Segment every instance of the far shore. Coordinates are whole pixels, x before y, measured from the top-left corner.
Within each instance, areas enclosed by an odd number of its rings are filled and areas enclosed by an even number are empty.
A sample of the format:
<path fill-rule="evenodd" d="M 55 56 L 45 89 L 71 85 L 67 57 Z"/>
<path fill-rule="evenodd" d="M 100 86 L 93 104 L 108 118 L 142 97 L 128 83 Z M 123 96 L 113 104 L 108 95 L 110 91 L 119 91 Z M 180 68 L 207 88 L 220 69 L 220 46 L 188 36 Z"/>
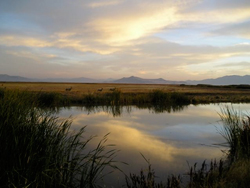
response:
<path fill-rule="evenodd" d="M 186 96 L 190 99 L 190 103 L 223 102 L 250 102 L 250 85 L 229 85 L 225 86 L 205 85 L 183 85 L 185 84 L 178 85 L 156 84 L 128 84 L 106 83 L 71 83 L 31 82 L 0 82 L 0 89 L 13 90 L 17 90 L 34 92 L 51 93 L 57 93 L 67 97 L 74 98 L 80 98 L 83 96 L 91 94 L 92 95 L 99 96 L 103 94 L 111 93 L 115 91 L 118 91 L 124 95 L 128 95 L 147 94 L 155 90 L 159 90 L 165 93 L 180 93 Z"/>

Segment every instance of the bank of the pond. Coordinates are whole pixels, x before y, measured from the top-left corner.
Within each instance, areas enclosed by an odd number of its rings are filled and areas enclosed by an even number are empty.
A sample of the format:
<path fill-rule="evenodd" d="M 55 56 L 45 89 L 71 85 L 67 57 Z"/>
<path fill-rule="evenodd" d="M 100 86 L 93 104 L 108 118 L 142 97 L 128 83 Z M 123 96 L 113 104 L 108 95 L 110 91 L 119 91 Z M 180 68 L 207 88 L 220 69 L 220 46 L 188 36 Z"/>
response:
<path fill-rule="evenodd" d="M 246 94 L 230 93 L 226 94 L 216 93 L 192 93 L 170 92 L 165 92 L 161 90 L 154 90 L 150 92 L 146 93 L 123 93 L 118 90 L 112 92 L 106 93 L 92 93 L 84 94 L 80 96 L 76 95 L 66 95 L 61 93 L 55 92 L 44 92 L 24 91 L 32 95 L 31 99 L 35 99 L 38 106 L 47 106 L 52 107 L 61 106 L 84 105 L 94 106 L 97 105 L 137 105 L 139 106 L 144 105 L 151 106 L 149 105 L 172 106 L 184 105 L 195 104 L 221 103 L 227 102 L 236 103 L 246 103 L 250 102 L 250 94 Z M 9 90 L 0 89 L 0 96 L 5 94 L 4 93 Z"/>
<path fill-rule="evenodd" d="M 250 102 L 250 95 L 236 94 L 221 94 L 193 93 L 189 94 L 175 92 L 169 93 L 164 92 L 160 90 L 155 90 L 148 93 L 123 93 L 119 91 L 115 91 L 111 93 L 95 94 L 85 94 L 81 96 L 69 96 L 58 93 L 52 92 L 43 92 L 35 93 L 38 99 L 39 104 L 49 106 L 60 106 L 83 105 L 154 105 L 169 106 L 180 105 L 197 104 L 220 103 L 228 102 L 235 103 L 246 103 Z"/>
<path fill-rule="evenodd" d="M 6 90 L 19 90 L 34 93 L 38 98 L 41 104 L 46 105 L 59 106 L 82 105 L 131 105 L 152 104 L 171 105 L 175 104 L 179 105 L 207 103 L 231 102 L 235 103 L 244 102 L 250 102 L 250 85 L 230 85 L 224 86 L 202 85 L 175 85 L 153 84 L 113 84 L 105 83 L 99 84 L 95 83 L 91 84 L 83 83 L 27 83 L 3 82 L 0 87 L 0 95 Z"/>

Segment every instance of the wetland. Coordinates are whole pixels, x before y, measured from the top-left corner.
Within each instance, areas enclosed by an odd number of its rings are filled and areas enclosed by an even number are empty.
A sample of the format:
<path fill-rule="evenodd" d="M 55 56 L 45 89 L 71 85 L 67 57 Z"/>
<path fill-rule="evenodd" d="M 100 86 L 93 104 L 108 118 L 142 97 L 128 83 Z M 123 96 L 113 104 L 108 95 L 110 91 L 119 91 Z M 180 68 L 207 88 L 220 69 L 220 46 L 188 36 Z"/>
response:
<path fill-rule="evenodd" d="M 35 187 L 39 185 L 50 187 L 58 186 L 83 187 L 170 187 L 222 187 L 228 187 L 227 180 L 234 186 L 243 184 L 247 185 L 249 183 L 236 175 L 236 182 L 231 182 L 230 174 L 235 172 L 235 166 L 240 167 L 242 172 L 248 172 L 248 147 L 250 138 L 249 134 L 250 127 L 248 111 L 250 107 L 249 103 L 242 103 L 248 101 L 249 87 L 235 86 L 226 87 L 198 86 L 169 86 L 121 85 L 130 89 L 121 89 L 116 86 L 114 90 L 107 90 L 111 85 L 101 91 L 95 91 L 100 85 L 91 85 L 93 90 L 86 93 L 74 93 L 75 85 L 43 84 L 42 88 L 51 87 L 49 91 L 38 91 L 39 83 L 33 83 L 29 86 L 25 83 L 3 83 L 0 89 L 0 116 L 1 120 L 0 135 L 2 145 L 1 166 L 5 173 L 0 174 L 1 181 L 5 181 L 5 186 L 10 187 L 14 185 Z M 210 165 L 205 165 L 205 161 L 213 160 Z M 186 92 L 177 89 L 186 87 Z M 191 93 L 188 88 L 196 88 Z M 61 91 L 64 87 L 72 89 L 66 90 Z M 149 179 L 145 179 L 145 172 Z M 201 101 L 200 96 L 205 97 Z M 131 87 L 135 89 L 132 93 Z"/>

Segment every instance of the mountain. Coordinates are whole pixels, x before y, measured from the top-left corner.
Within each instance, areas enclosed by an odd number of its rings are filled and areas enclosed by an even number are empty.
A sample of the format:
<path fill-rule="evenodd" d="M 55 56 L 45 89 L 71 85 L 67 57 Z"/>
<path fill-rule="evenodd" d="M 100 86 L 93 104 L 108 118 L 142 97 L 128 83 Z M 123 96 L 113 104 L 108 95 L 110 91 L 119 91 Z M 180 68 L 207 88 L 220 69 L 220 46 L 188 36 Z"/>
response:
<path fill-rule="evenodd" d="M 111 83 L 122 83 L 139 84 L 184 84 L 185 82 L 174 81 L 170 81 L 162 79 L 163 78 L 155 79 L 145 79 L 133 76 L 129 77 L 125 77 L 117 80 L 115 80 Z"/>
<path fill-rule="evenodd" d="M 116 80 L 112 79 L 103 80 L 99 79 L 95 79 L 82 77 L 76 78 L 51 78 L 41 79 L 29 78 L 17 76 L 10 76 L 6 74 L 0 74 L 0 81 L 9 82 L 61 82 L 82 83 L 118 83 L 139 84 L 180 84 L 195 85 L 199 84 L 218 85 L 238 85 L 243 84 L 250 85 L 250 75 L 241 76 L 235 75 L 221 77 L 214 79 L 196 80 L 178 81 L 174 81 L 166 80 L 161 78 L 155 79 L 146 79 L 134 76 L 121 78 Z"/>
<path fill-rule="evenodd" d="M 9 82 L 30 82 L 35 81 L 35 80 L 28 78 L 17 76 L 10 76 L 6 74 L 0 74 L 0 81 Z"/>
<path fill-rule="evenodd" d="M 17 76 L 10 76 L 6 74 L 0 74 L 0 81 L 9 82 L 64 82 L 81 83 L 98 83 L 103 82 L 103 80 L 99 80 L 88 78 L 83 77 L 75 78 L 54 78 L 36 79 L 23 77 Z"/>
<path fill-rule="evenodd" d="M 78 78 L 51 78 L 43 79 L 40 81 L 49 82 L 65 82 L 80 83 L 97 83 L 101 80 L 92 79 L 90 78 L 80 77 Z"/>
<path fill-rule="evenodd" d="M 192 85 L 202 84 L 217 85 L 237 85 L 244 84 L 249 85 L 250 83 L 250 75 L 241 76 L 235 75 L 230 75 L 232 76 L 227 76 L 221 77 L 214 79 L 208 79 L 197 81 L 192 81 L 190 80 L 186 81 L 187 84 Z"/>

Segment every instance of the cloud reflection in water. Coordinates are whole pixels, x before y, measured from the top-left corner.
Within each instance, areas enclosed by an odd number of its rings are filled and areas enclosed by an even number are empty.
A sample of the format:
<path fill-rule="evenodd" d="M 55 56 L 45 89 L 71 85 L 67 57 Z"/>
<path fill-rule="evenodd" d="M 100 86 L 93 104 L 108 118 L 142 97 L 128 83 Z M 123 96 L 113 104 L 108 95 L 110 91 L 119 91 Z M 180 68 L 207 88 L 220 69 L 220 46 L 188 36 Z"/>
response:
<path fill-rule="evenodd" d="M 129 111 L 122 109 L 121 115 L 114 117 L 106 111 L 97 110 L 93 113 L 88 113 L 83 108 L 73 107 L 69 109 L 61 109 L 59 116 L 64 117 L 72 115 L 73 119 L 72 128 L 79 129 L 83 126 L 87 125 L 86 134 L 91 135 L 98 135 L 98 139 L 90 143 L 93 148 L 102 137 L 109 132 L 108 143 L 115 144 L 117 149 L 121 151 L 117 154 L 117 160 L 126 162 L 130 165 L 121 167 L 127 175 L 129 172 L 138 173 L 142 167 L 148 167 L 140 153 L 149 159 L 158 176 L 160 177 L 167 173 L 185 173 L 188 169 L 187 160 L 191 165 L 196 162 L 200 163 L 204 160 L 218 159 L 223 156 L 221 149 L 213 146 L 212 144 L 225 142 L 217 130 L 221 126 L 218 122 L 219 119 L 218 112 L 220 112 L 221 105 L 200 105 L 196 106 L 190 105 L 182 111 L 167 113 L 153 113 L 147 109 L 139 109 L 135 107 L 131 107 Z M 239 106 L 246 110 L 250 105 L 244 104 Z"/>

